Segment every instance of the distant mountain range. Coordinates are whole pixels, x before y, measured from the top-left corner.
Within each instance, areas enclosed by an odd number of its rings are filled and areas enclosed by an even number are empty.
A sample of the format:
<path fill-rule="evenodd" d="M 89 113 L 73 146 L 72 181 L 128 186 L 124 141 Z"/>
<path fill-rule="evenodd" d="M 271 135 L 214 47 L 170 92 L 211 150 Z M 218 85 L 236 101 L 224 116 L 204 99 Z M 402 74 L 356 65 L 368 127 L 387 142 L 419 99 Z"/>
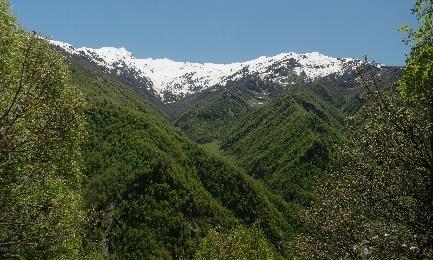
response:
<path fill-rule="evenodd" d="M 250 77 L 254 77 L 265 82 L 279 85 L 284 88 L 301 82 L 305 83 L 325 78 L 336 80 L 341 79 L 342 83 L 348 81 L 348 88 L 354 79 L 347 75 L 352 75 L 363 61 L 350 58 L 337 58 L 326 56 L 317 52 L 298 54 L 293 52 L 280 54 L 270 57 L 263 56 L 250 61 L 225 64 L 178 62 L 167 59 L 140 59 L 136 58 L 124 48 L 104 47 L 97 49 L 83 47 L 77 48 L 68 43 L 52 40 L 49 42 L 71 56 L 86 60 L 100 67 L 106 72 L 130 81 L 134 81 L 139 88 L 145 88 L 145 91 L 151 92 L 163 102 L 167 104 L 204 91 L 210 89 L 227 86 L 231 82 L 235 82 Z M 385 65 L 380 64 L 371 64 L 379 70 Z"/>
<path fill-rule="evenodd" d="M 167 59 L 136 59 L 124 48 L 76 48 L 66 42 L 50 41 L 53 47 L 64 55 L 71 71 L 71 85 L 79 88 L 87 102 L 86 118 L 90 135 L 84 148 L 85 172 L 87 177 L 86 202 L 94 208 L 92 219 L 103 217 L 101 225 L 92 224 L 90 240 L 99 248 L 101 239 L 108 257 L 141 259 L 161 255 L 170 255 L 180 259 L 191 259 L 199 246 L 200 242 L 212 228 L 218 227 L 228 231 L 238 224 L 249 226 L 258 225 L 267 239 L 281 256 L 291 259 L 291 251 L 287 246 L 292 238 L 306 228 L 299 217 L 300 210 L 310 205 L 315 196 L 315 184 L 325 178 L 332 159 L 334 146 L 346 138 L 345 119 L 361 117 L 367 100 L 359 77 L 360 73 L 376 75 L 379 83 L 378 88 L 386 91 L 400 77 L 401 68 L 346 58 L 332 58 L 316 52 L 304 54 L 286 53 L 233 64 L 206 64 L 178 62 Z"/>

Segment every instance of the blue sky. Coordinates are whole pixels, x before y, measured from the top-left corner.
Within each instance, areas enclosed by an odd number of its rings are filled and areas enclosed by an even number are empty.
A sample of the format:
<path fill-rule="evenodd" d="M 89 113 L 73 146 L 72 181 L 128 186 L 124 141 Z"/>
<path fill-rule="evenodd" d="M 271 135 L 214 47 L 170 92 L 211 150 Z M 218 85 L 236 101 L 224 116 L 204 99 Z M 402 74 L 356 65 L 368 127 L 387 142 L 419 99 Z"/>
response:
<path fill-rule="evenodd" d="M 410 11 L 414 2 L 410 0 L 246 0 L 39 0 L 35 1 L 23 0 L 10 0 L 13 10 L 27 30 L 34 30 L 58 40 L 68 42 L 78 47 L 84 46 L 95 48 L 105 46 L 124 47 L 140 58 L 167 58 L 182 61 L 225 63 L 248 60 L 264 55 L 268 56 L 283 52 L 293 51 L 302 53 L 316 51 L 335 57 L 352 57 L 359 58 L 366 54 L 373 60 L 390 65 L 402 65 L 408 50 L 401 41 L 403 34 L 395 31 L 402 24 L 414 24 L 414 18 Z"/>

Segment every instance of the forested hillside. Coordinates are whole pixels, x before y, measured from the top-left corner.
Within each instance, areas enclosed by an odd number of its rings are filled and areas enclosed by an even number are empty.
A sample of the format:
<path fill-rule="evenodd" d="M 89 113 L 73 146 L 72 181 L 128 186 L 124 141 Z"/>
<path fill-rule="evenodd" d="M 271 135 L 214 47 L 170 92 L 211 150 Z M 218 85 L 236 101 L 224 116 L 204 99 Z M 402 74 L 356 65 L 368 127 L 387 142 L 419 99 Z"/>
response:
<path fill-rule="evenodd" d="M 210 89 L 174 102 L 166 104 L 166 109 L 173 124 L 193 140 L 201 144 L 223 139 L 232 128 L 244 117 L 250 112 L 255 110 L 277 97 L 283 92 L 284 88 L 280 85 L 270 82 L 266 82 L 259 77 L 254 75 L 245 77 L 235 81 L 230 81 L 224 86 L 216 86 Z"/>
<path fill-rule="evenodd" d="M 192 109 L 187 113 L 183 115 L 176 121 L 175 125 L 188 135 L 191 139 L 195 140 L 199 143 L 207 143 L 221 138 L 224 133 L 230 130 L 234 123 L 240 118 L 244 116 L 248 111 L 252 109 L 248 103 L 239 95 L 226 91 L 216 96 L 212 96 L 212 100 L 207 100 L 198 104 L 194 109 Z"/>
<path fill-rule="evenodd" d="M 237 159 L 242 166 L 255 178 L 263 180 L 272 190 L 277 192 L 288 201 L 295 201 L 304 203 L 308 202 L 309 192 L 315 179 L 316 175 L 321 175 L 326 169 L 331 158 L 331 145 L 339 142 L 342 138 L 342 114 L 336 109 L 322 101 L 310 92 L 306 91 L 302 93 L 284 95 L 268 105 L 244 118 L 225 140 L 222 145 L 223 150 Z"/>
<path fill-rule="evenodd" d="M 7 0 L 0 0 L 0 259 L 433 259 L 433 81 L 433 0 L 417 0 L 412 10 L 419 27 L 403 26 L 400 30 L 407 34 L 405 41 L 410 50 L 405 67 L 396 67 L 348 58 L 333 58 L 316 52 L 303 54 L 287 53 L 231 64 L 194 63 L 178 62 L 167 59 L 136 59 L 124 48 L 78 48 L 66 43 L 45 39 L 34 32 L 28 33 L 17 23 Z"/>
<path fill-rule="evenodd" d="M 123 258 L 136 258 L 167 255 L 174 257 L 191 257 L 201 240 L 211 228 L 219 227 L 227 231 L 242 223 L 247 226 L 258 223 L 268 239 L 281 254 L 287 254 L 282 247 L 298 228 L 297 223 L 293 218 L 296 208 L 287 203 L 237 168 L 206 153 L 202 149 L 169 126 L 134 92 L 108 76 L 94 73 L 72 63 L 72 82 L 82 90 L 88 105 L 86 113 L 89 137 L 84 146 L 85 172 L 88 178 L 86 182 L 85 195 L 88 209 L 92 211 L 92 229 L 88 230 L 90 246 L 97 251 L 102 241 L 107 255 Z"/>

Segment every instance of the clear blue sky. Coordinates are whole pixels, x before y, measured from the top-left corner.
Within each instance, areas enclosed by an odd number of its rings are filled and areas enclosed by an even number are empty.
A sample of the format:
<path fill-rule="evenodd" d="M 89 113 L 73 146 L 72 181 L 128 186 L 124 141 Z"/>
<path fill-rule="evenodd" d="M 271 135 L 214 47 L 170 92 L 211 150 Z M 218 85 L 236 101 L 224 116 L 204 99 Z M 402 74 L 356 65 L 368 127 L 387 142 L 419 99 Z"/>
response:
<path fill-rule="evenodd" d="M 390 65 L 402 65 L 408 50 L 401 42 L 403 34 L 395 31 L 403 23 L 414 24 L 414 18 L 410 11 L 415 0 L 177 0 L 10 0 L 14 11 L 25 28 L 36 31 L 59 40 L 68 42 L 76 46 L 97 47 L 107 46 L 124 47 L 140 58 L 169 58 L 180 61 L 211 62 L 225 63 L 252 59 L 264 55 L 268 56 L 283 52 L 306 52 L 317 51 L 334 57 L 352 57 L 359 58 L 366 53 L 371 59 Z"/>

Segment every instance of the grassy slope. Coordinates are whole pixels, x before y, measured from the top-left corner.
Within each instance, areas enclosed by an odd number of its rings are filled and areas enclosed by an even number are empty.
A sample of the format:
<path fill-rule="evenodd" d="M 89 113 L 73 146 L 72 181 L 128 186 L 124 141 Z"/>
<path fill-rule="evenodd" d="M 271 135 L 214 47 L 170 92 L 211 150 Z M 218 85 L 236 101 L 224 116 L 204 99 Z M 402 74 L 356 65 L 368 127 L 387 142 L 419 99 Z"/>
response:
<path fill-rule="evenodd" d="M 201 238 L 213 227 L 231 228 L 238 223 L 250 224 L 259 222 L 269 240 L 278 248 L 280 253 L 287 253 L 281 246 L 283 242 L 288 240 L 296 228 L 296 222 L 292 217 L 296 208 L 270 192 L 257 182 L 240 170 L 208 153 L 171 128 L 138 96 L 121 83 L 101 74 L 97 74 L 72 63 L 73 76 L 71 81 L 83 91 L 88 103 L 87 117 L 89 133 L 89 138 L 83 150 L 85 158 L 85 168 L 88 178 L 86 192 L 87 207 L 92 210 L 91 218 L 95 221 L 89 224 L 87 246 L 99 250 L 98 242 L 104 237 L 108 239 L 107 243 L 109 255 L 121 258 L 145 258 L 151 255 L 159 256 L 169 254 L 175 257 L 189 258 L 194 252 Z"/>

